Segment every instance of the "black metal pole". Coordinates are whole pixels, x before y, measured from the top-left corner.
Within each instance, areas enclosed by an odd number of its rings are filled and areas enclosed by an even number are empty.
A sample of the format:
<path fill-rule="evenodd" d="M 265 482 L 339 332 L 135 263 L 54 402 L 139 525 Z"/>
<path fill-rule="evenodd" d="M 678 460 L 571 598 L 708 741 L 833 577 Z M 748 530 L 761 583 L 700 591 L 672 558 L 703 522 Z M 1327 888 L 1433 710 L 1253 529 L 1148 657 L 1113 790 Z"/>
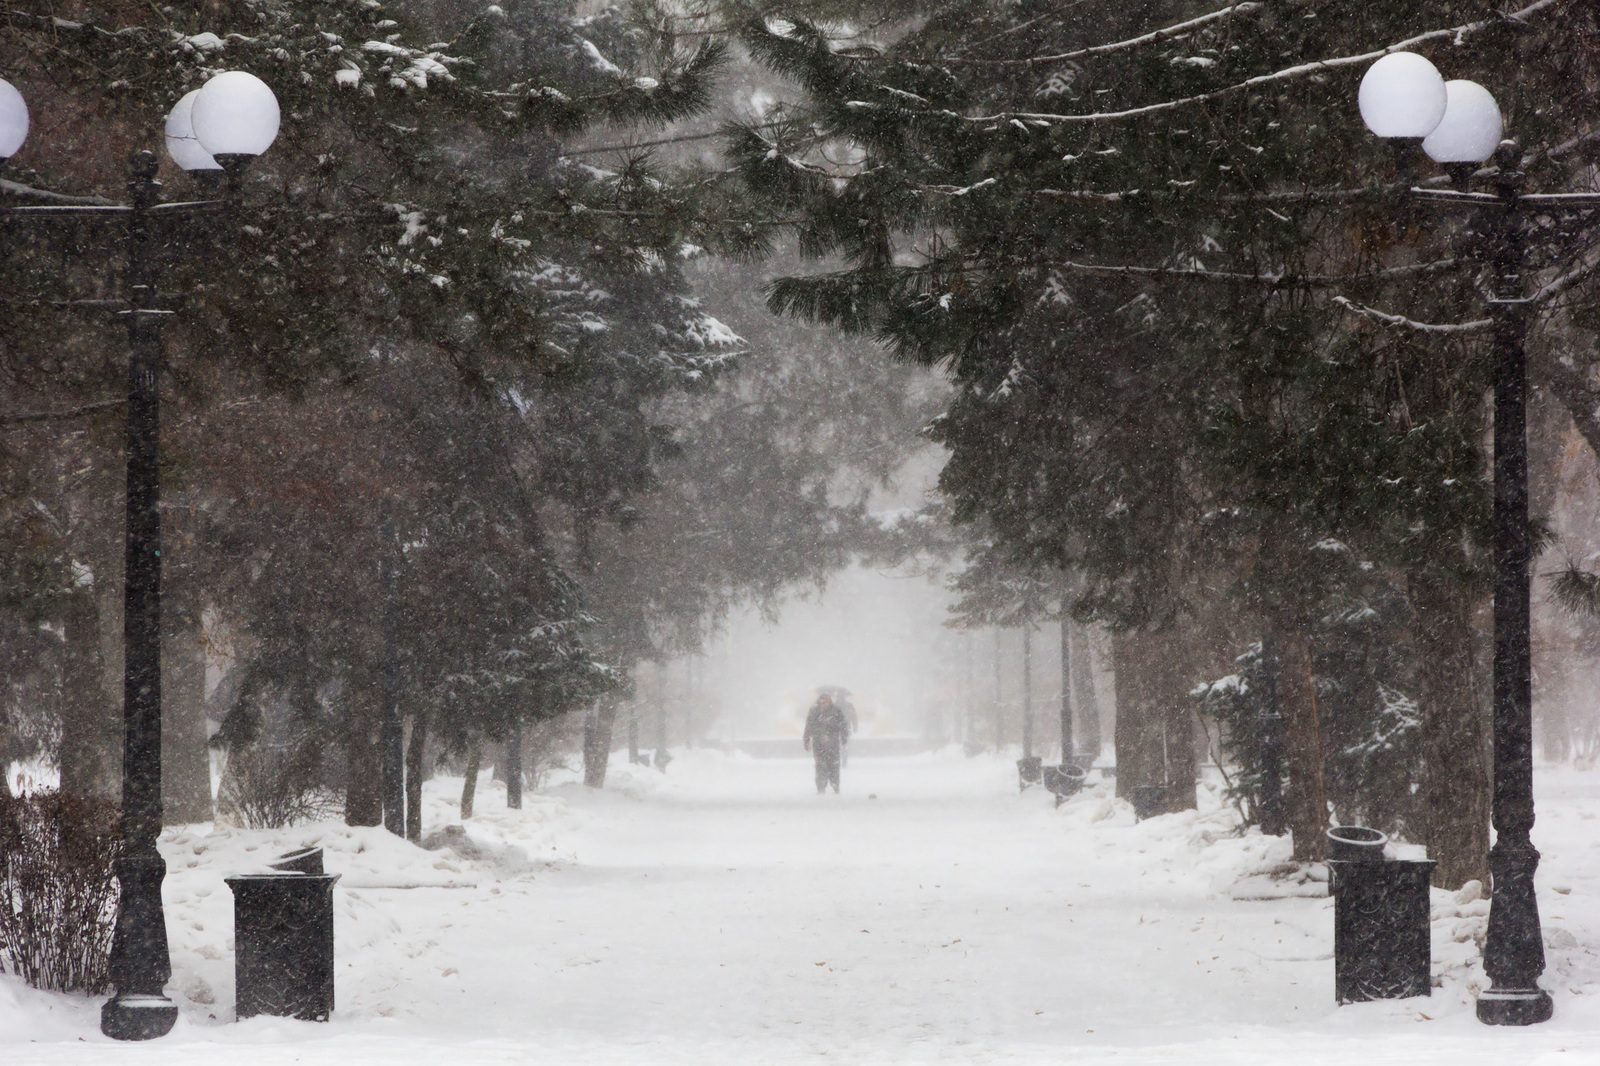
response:
<path fill-rule="evenodd" d="M 161 186 L 155 180 L 158 164 L 155 154 L 144 150 L 134 156 L 129 186 L 131 201 L 126 243 L 129 357 L 126 463 L 124 740 L 121 820 L 122 850 L 115 867 L 120 891 L 109 974 L 115 993 L 102 1009 L 101 1032 L 117 1040 L 142 1040 L 166 1035 L 176 1022 L 177 1008 L 163 993 L 172 972 L 161 890 L 166 868 L 156 844 L 161 825 L 161 692 L 160 645 L 161 551 L 159 443 L 160 312 L 152 306 L 155 257 L 149 214 Z"/>
<path fill-rule="evenodd" d="M 1518 209 L 1520 180 L 1514 151 L 1501 151 L 1498 191 L 1502 203 L 1494 236 L 1493 361 L 1494 417 L 1494 509 L 1493 824 L 1497 839 L 1489 854 L 1493 889 L 1483 967 L 1494 984 L 1479 994 L 1476 1011 L 1481 1022 L 1499 1025 L 1526 1025 L 1548 1020 L 1552 1013 L 1551 997 L 1536 984 L 1546 964 L 1533 878 L 1540 858 L 1529 837 L 1533 825 L 1530 618 L 1531 553 L 1528 516 L 1525 341 L 1528 306 L 1522 292 L 1524 241 Z"/>

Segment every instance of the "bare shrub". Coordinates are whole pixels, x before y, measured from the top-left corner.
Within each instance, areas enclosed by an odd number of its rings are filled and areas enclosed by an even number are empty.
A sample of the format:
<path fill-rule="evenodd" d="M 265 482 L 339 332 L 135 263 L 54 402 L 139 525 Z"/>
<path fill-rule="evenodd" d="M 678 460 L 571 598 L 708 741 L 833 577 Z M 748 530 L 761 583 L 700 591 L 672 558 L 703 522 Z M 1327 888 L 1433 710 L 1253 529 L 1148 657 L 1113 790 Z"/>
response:
<path fill-rule="evenodd" d="M 229 755 L 217 802 L 218 818 L 244 828 L 275 829 L 338 817 L 344 809 L 340 795 L 320 782 L 318 772 L 320 765 L 301 744 L 282 746 L 260 743 L 234 750 Z"/>
<path fill-rule="evenodd" d="M 525 780 L 535 790 L 542 788 L 552 770 L 574 770 L 574 760 L 580 757 L 583 732 L 583 711 L 525 724 L 523 734 L 523 768 Z"/>
<path fill-rule="evenodd" d="M 10 801 L 0 811 L 0 953 L 11 970 L 39 989 L 97 994 L 109 988 L 109 960 L 118 896 L 114 865 L 120 850 L 117 807 L 108 801 L 65 796 L 53 791 Z"/>

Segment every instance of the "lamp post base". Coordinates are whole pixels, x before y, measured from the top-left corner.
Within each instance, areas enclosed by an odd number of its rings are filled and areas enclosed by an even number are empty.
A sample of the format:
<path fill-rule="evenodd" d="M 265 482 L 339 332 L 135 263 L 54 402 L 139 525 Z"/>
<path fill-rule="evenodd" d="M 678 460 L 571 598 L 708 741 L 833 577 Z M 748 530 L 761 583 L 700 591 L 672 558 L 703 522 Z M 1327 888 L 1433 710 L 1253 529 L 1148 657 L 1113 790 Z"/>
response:
<path fill-rule="evenodd" d="M 1479 1021 L 1490 1025 L 1523 1026 L 1541 1023 L 1549 1020 L 1554 1012 L 1551 996 L 1544 990 L 1536 987 L 1529 989 L 1489 989 L 1479 993 L 1476 1010 Z"/>
<path fill-rule="evenodd" d="M 178 1012 L 176 1005 L 167 997 L 159 995 L 128 994 L 114 996 L 102 1007 L 101 1032 L 112 1039 L 130 1041 L 155 1039 L 167 1035 L 174 1026 Z"/>

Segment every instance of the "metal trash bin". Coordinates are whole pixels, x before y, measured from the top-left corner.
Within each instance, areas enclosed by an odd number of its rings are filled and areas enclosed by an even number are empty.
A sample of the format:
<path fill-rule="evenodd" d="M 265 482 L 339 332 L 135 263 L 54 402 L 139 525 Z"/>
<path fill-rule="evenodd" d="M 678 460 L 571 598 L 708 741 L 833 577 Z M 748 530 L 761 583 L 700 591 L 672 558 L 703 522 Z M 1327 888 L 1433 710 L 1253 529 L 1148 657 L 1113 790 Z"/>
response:
<path fill-rule="evenodd" d="M 1140 821 L 1167 813 L 1169 802 L 1169 790 L 1167 785 L 1144 785 L 1134 786 L 1130 791 L 1130 800 L 1133 806 L 1136 819 Z"/>
<path fill-rule="evenodd" d="M 281 856 L 272 866 L 274 873 L 236 876 L 224 879 L 235 896 L 235 939 L 236 1016 L 240 1019 L 262 1014 L 326 1022 L 334 1007 L 334 946 L 332 888 L 341 875 L 324 873 L 321 848 L 311 848 Z"/>
<path fill-rule="evenodd" d="M 1428 860 L 1385 860 L 1369 834 L 1383 835 L 1371 829 L 1360 835 L 1348 831 L 1363 827 L 1339 827 L 1328 832 L 1332 844 L 1336 832 L 1348 842 L 1366 846 L 1368 858 L 1329 860 L 1329 891 L 1335 900 L 1334 958 L 1336 1000 L 1341 1003 L 1431 995 L 1431 963 L 1429 886 L 1435 862 Z M 1349 854 L 1349 848 L 1339 847 L 1335 852 Z"/>

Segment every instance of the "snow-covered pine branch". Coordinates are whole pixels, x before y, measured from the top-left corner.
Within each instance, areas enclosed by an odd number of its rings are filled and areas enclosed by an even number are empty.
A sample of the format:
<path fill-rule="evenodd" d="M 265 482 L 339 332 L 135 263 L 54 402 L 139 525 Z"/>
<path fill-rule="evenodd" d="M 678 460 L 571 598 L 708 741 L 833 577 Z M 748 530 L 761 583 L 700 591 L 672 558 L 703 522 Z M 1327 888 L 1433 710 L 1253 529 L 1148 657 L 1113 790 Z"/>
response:
<path fill-rule="evenodd" d="M 1576 268 L 1544 285 L 1533 295 L 1533 301 L 1539 303 L 1548 301 L 1580 282 L 1600 271 L 1600 257 Z"/>
<path fill-rule="evenodd" d="M 1242 2 L 1186 21 L 1171 25 L 1128 39 L 1056 54 L 1010 59 L 977 59 L 953 57 L 943 61 L 950 65 L 973 66 L 997 66 L 1001 67 L 1020 66 L 1031 67 L 1035 65 L 1069 61 L 1086 57 L 1104 55 L 1144 45 L 1185 33 L 1221 19 L 1254 12 L 1266 6 L 1259 2 Z"/>
<path fill-rule="evenodd" d="M 1491 328 L 1494 324 L 1491 319 L 1474 320 L 1469 322 L 1440 324 L 1420 322 L 1402 315 L 1384 312 L 1352 301 L 1343 296 L 1334 296 L 1333 302 L 1348 311 L 1359 316 L 1370 318 L 1389 324 L 1421 332 L 1444 334 L 1478 332 Z"/>
<path fill-rule="evenodd" d="M 1053 269 L 1112 276 L 1130 276 L 1184 278 L 1210 282 L 1262 284 L 1277 288 L 1301 286 L 1322 287 L 1426 273 L 1448 269 L 1456 265 L 1456 259 L 1442 259 L 1419 264 L 1346 274 L 1251 273 L 1235 271 L 1221 271 L 1192 267 L 1167 267 L 1087 263 L 1065 260 L 1052 260 L 1047 265 Z"/>
<path fill-rule="evenodd" d="M 986 115 L 966 116 L 947 111 L 939 113 L 974 125 L 1013 122 L 1045 124 L 1069 124 L 1120 121 L 1141 116 L 1171 111 L 1225 97 L 1244 90 L 1307 76 L 1321 72 L 1366 64 L 1394 52 L 1406 51 L 1434 40 L 1452 39 L 1458 42 L 1464 38 L 1503 25 L 1507 21 L 1523 21 L 1531 16 L 1556 7 L 1570 0 L 1538 0 L 1518 11 L 1449 28 L 1428 31 L 1369 52 L 1298 64 L 1203 93 L 1117 111 L 1070 114 L 1026 112 L 1003 112 Z"/>

